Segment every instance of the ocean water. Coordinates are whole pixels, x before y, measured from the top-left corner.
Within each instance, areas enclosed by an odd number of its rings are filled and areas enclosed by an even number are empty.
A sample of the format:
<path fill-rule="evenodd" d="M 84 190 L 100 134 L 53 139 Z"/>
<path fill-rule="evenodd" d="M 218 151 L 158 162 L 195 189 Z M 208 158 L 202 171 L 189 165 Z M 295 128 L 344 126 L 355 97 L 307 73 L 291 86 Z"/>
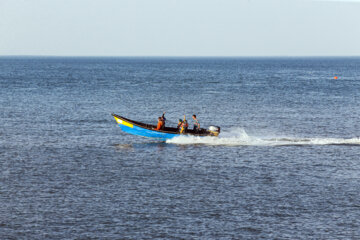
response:
<path fill-rule="evenodd" d="M 122 58 L 0 57 L 0 239 L 360 239 L 360 58 Z M 181 137 L 163 142 L 125 134 L 116 124 L 110 113 L 115 113 L 135 120 L 155 124 L 162 111 L 166 111 L 167 125 L 174 125 L 185 113 L 188 118 L 196 113 L 202 126 L 219 125 L 222 131 L 218 138 Z"/>

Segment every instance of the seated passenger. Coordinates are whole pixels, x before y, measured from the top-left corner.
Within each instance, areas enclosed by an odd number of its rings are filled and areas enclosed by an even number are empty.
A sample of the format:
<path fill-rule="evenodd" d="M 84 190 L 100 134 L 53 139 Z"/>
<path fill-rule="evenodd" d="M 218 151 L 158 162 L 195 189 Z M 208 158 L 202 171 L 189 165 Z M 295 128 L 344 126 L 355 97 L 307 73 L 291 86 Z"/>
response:
<path fill-rule="evenodd" d="M 183 123 L 185 130 L 186 132 L 187 130 L 189 125 L 188 124 L 187 120 L 185 119 L 183 122 Z"/>
<path fill-rule="evenodd" d="M 180 128 L 180 134 L 185 133 L 186 133 L 186 132 L 188 128 L 188 123 L 186 119 L 186 117 L 184 114 L 184 120 L 183 120 L 181 125 Z"/>
<path fill-rule="evenodd" d="M 191 117 L 195 120 L 193 121 L 195 121 L 193 130 L 197 133 L 198 131 L 199 133 L 200 128 L 200 124 L 195 114 Z"/>
<path fill-rule="evenodd" d="M 166 120 L 165 115 L 166 112 L 163 112 L 163 114 L 161 118 L 163 122 L 162 128 L 160 129 L 164 129 L 165 127 Z"/>
<path fill-rule="evenodd" d="M 155 129 L 155 130 L 159 130 L 163 129 L 164 122 L 162 118 L 160 117 L 158 117 L 158 121 L 157 126 Z"/>
<path fill-rule="evenodd" d="M 155 130 L 164 130 L 165 126 L 165 123 L 166 119 L 164 115 L 165 115 L 165 113 L 164 111 L 162 117 L 159 117 L 158 120 L 157 126 Z"/>
<path fill-rule="evenodd" d="M 178 131 L 180 131 L 182 123 L 183 122 L 182 119 L 179 119 L 179 123 L 178 121 L 177 127 Z"/>

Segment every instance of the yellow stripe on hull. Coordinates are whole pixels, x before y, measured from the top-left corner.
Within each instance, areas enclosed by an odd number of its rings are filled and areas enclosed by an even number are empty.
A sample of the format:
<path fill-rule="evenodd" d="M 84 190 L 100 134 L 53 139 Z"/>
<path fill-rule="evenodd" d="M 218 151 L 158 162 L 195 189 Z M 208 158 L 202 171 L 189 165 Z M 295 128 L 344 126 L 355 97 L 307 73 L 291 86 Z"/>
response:
<path fill-rule="evenodd" d="M 133 128 L 133 124 L 127 122 L 120 119 L 116 117 L 114 117 L 117 123 L 120 124 L 124 125 L 128 127 Z"/>

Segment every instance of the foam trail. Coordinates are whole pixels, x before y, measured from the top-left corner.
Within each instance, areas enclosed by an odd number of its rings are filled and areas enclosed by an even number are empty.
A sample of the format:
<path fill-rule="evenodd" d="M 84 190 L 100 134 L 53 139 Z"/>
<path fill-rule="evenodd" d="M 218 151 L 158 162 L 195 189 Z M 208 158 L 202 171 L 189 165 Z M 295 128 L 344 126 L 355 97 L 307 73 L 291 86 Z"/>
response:
<path fill-rule="evenodd" d="M 280 146 L 303 145 L 360 145 L 360 138 L 352 138 L 348 139 L 344 138 L 307 138 L 285 137 L 266 138 L 250 136 L 246 133 L 244 129 L 240 128 L 236 128 L 229 131 L 221 133 L 219 137 L 205 137 L 185 136 L 181 136 L 170 139 L 166 141 L 168 143 L 184 145 L 191 145 L 195 144 L 210 145 L 217 146 L 215 145 L 232 146 Z"/>

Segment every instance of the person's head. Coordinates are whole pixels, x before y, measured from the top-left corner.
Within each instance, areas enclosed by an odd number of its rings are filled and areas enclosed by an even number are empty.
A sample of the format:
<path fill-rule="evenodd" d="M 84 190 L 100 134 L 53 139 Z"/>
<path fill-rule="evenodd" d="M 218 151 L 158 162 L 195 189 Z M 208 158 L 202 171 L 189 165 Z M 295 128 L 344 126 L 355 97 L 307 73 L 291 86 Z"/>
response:
<path fill-rule="evenodd" d="M 161 121 L 162 119 L 162 117 L 158 117 L 158 120 Z"/>
<path fill-rule="evenodd" d="M 182 119 L 179 119 L 179 123 L 183 122 L 182 121 Z"/>
<path fill-rule="evenodd" d="M 196 115 L 194 115 L 196 114 L 192 115 L 193 119 L 196 119 Z"/>

